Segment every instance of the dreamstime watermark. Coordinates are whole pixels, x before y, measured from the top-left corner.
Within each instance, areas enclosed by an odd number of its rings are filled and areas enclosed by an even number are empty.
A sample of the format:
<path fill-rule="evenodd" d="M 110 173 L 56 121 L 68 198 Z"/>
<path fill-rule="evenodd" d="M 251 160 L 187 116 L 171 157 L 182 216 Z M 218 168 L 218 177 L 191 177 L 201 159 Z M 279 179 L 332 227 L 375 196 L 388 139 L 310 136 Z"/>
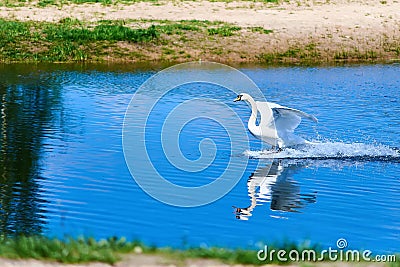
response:
<path fill-rule="evenodd" d="M 141 189 L 157 200 L 170 205 L 182 207 L 192 207 L 204 205 L 217 200 L 229 192 L 243 176 L 248 164 L 248 158 L 236 156 L 250 149 L 247 126 L 232 107 L 234 98 L 241 93 L 247 93 L 261 101 L 266 101 L 261 91 L 253 81 L 246 75 L 238 70 L 223 64 L 207 62 L 190 62 L 176 65 L 158 72 L 143 83 L 133 96 L 127 109 L 125 115 L 122 133 L 122 141 L 125 160 L 132 176 Z M 208 178 L 209 183 L 201 186 L 184 186 L 173 183 L 173 179 L 166 177 L 167 170 L 172 170 L 188 177 L 194 173 L 200 173 L 210 167 L 216 159 L 218 146 L 214 140 L 206 136 L 198 144 L 199 157 L 195 159 L 188 158 L 182 151 L 180 137 L 186 126 L 192 124 L 197 119 L 203 119 L 210 120 L 222 127 L 227 134 L 231 148 L 223 172 Z M 187 88 L 182 93 L 181 88 Z M 194 131 L 202 131 L 195 128 Z"/>
<path fill-rule="evenodd" d="M 386 255 L 373 255 L 373 252 L 370 250 L 354 250 L 346 249 L 348 245 L 347 240 L 343 238 L 339 238 L 336 243 L 336 248 L 329 247 L 328 249 L 324 249 L 320 251 L 317 251 L 313 249 L 306 249 L 302 250 L 292 249 L 288 251 L 282 249 L 278 250 L 274 249 L 270 249 L 266 244 L 263 249 L 262 249 L 257 252 L 257 256 L 258 260 L 263 261 L 278 261 L 282 262 L 293 261 L 297 262 L 308 261 L 314 262 L 327 260 L 330 261 L 335 261 L 358 262 L 362 261 L 371 262 L 396 262 L 396 255 L 392 254 Z"/>

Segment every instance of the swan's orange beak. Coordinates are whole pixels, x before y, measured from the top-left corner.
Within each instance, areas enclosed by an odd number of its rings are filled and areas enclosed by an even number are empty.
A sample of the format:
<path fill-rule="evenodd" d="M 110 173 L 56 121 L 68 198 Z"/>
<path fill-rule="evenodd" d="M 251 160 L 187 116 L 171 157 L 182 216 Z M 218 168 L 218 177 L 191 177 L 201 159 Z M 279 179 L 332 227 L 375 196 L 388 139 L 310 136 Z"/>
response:
<path fill-rule="evenodd" d="M 238 95 L 234 100 L 234 102 L 241 101 L 241 95 Z"/>

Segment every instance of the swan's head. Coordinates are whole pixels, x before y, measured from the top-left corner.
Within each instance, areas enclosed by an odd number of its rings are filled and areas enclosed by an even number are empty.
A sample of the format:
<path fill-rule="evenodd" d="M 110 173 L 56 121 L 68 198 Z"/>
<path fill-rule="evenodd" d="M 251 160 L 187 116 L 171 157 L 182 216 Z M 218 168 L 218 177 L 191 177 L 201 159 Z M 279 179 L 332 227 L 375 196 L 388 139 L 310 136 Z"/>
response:
<path fill-rule="evenodd" d="M 251 99 L 251 96 L 245 93 L 242 93 L 238 95 L 234 101 L 234 102 L 241 101 L 245 101 Z"/>

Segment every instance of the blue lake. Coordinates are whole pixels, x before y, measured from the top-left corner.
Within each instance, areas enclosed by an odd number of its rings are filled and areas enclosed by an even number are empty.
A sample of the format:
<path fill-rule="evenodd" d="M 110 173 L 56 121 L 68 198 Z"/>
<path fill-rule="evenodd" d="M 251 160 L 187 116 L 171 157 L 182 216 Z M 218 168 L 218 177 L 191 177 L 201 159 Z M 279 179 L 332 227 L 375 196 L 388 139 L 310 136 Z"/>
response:
<path fill-rule="evenodd" d="M 122 131 L 125 113 L 132 97 L 142 84 L 159 70 L 141 67 L 106 66 L 32 65 L 0 65 L 1 129 L 0 187 L 1 197 L 0 231 L 3 236 L 21 233 L 63 237 L 84 235 L 103 238 L 115 235 L 140 240 L 149 245 L 182 247 L 211 245 L 257 249 L 260 242 L 271 243 L 287 240 L 298 242 L 309 240 L 326 248 L 335 247 L 338 238 L 346 238 L 349 248 L 370 250 L 374 253 L 388 253 L 399 252 L 400 246 L 400 65 L 384 65 L 337 67 L 282 67 L 278 68 L 244 67 L 238 69 L 254 81 L 268 101 L 295 108 L 314 115 L 318 118 L 319 124 L 304 120 L 296 131 L 301 136 L 319 145 L 301 149 L 284 149 L 272 160 L 258 140 L 246 132 L 251 149 L 242 149 L 241 144 L 231 143 L 228 130 L 237 126 L 231 123 L 230 115 L 223 112 L 209 99 L 214 99 L 228 107 L 246 124 L 251 111 L 245 103 L 234 103 L 235 94 L 219 86 L 202 83 L 185 84 L 166 94 L 154 107 L 149 117 L 145 135 L 149 157 L 153 165 L 165 179 L 180 186 L 197 187 L 211 183 L 226 169 L 229 161 L 233 159 L 239 164 L 245 163 L 245 168 L 237 184 L 220 199 L 202 206 L 185 208 L 164 204 L 145 193 L 132 177 L 125 160 L 122 144 Z M 217 150 L 214 159 L 206 169 L 193 173 L 174 167 L 164 155 L 161 135 L 163 123 L 177 105 L 195 98 L 200 102 L 188 111 L 203 115 L 187 123 L 181 130 L 178 141 L 182 154 L 192 162 L 202 156 L 198 146 L 204 138 L 212 139 Z M 207 118 L 207 113 L 221 117 L 222 123 Z M 142 98 L 150 97 L 153 92 L 143 92 Z M 139 103 L 135 116 L 142 116 Z M 171 193 L 171 199 L 191 196 L 175 196 Z M 140 167 L 141 155 L 136 155 Z M 176 72 L 176 80 L 182 74 Z"/>

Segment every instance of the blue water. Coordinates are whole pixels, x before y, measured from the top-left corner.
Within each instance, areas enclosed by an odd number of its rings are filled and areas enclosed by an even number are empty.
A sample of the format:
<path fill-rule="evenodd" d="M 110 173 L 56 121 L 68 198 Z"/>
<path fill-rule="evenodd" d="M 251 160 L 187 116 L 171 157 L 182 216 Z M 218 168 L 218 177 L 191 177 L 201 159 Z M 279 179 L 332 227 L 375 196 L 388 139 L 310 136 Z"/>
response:
<path fill-rule="evenodd" d="M 150 245 L 183 247 L 190 245 L 214 245 L 232 247 L 257 248 L 259 242 L 271 243 L 286 240 L 298 242 L 309 240 L 324 247 L 335 247 L 338 238 L 346 238 L 350 248 L 368 249 L 376 253 L 398 252 L 400 247 L 400 151 L 400 65 L 302 68 L 273 68 L 251 67 L 240 69 L 254 81 L 268 101 L 299 109 L 316 116 L 319 124 L 304 120 L 297 130 L 298 134 L 317 145 L 295 149 L 286 149 L 272 158 L 249 132 L 250 150 L 241 149 L 240 144 L 230 144 L 227 130 L 219 123 L 203 117 L 189 122 L 182 130 L 178 140 L 183 154 L 189 161 L 200 158 L 199 143 L 205 138 L 211 138 L 218 149 L 212 164 L 201 172 L 185 172 L 172 165 L 163 154 L 161 133 L 162 123 L 166 117 L 178 104 L 193 98 L 215 99 L 227 105 L 246 123 L 250 114 L 250 108 L 244 103 L 233 103 L 235 94 L 219 86 L 201 83 L 184 85 L 169 93 L 155 106 L 148 122 L 146 137 L 149 156 L 153 164 L 166 179 L 179 185 L 193 187 L 208 184 L 221 174 L 233 157 L 247 163 L 244 174 L 230 192 L 218 200 L 204 206 L 188 208 L 170 206 L 156 200 L 144 192 L 132 178 L 125 161 L 122 145 L 122 127 L 126 110 L 134 92 L 157 71 L 137 68 L 123 70 L 91 67 L 81 68 L 52 65 L 40 67 L 6 65 L 1 68 L 0 90 L 2 115 L 2 192 L 2 233 L 19 232 L 22 224 L 25 232 L 39 232 L 49 236 L 86 235 L 101 238 L 114 235 L 141 240 Z M 193 106 L 193 112 L 221 115 L 216 105 Z M 251 195 L 256 204 L 251 208 Z M 30 197 L 21 197 L 22 192 Z M 227 115 L 224 121 L 230 123 Z"/>

